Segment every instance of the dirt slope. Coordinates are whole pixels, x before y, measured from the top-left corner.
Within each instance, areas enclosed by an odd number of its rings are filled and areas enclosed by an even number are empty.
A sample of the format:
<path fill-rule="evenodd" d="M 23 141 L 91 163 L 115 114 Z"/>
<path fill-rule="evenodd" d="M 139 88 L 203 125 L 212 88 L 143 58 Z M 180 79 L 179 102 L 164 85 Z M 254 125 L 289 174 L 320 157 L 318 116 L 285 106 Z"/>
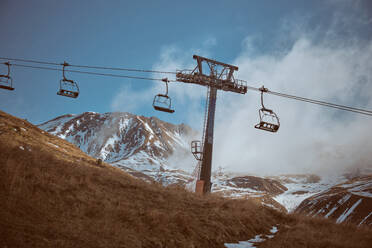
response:
<path fill-rule="evenodd" d="M 82 152 L 75 146 L 43 131 L 21 119 L 15 118 L 0 111 L 0 247 L 222 247 L 225 242 L 234 242 L 251 238 L 257 234 L 268 233 L 271 227 L 280 223 L 278 234 L 270 242 L 277 240 L 286 243 L 290 238 L 291 233 L 301 233 L 302 241 L 297 247 L 350 247 L 349 244 L 357 244 L 353 247 L 365 247 L 372 242 L 372 231 L 351 226 L 347 228 L 325 221 L 321 222 L 322 227 L 330 232 L 326 239 L 316 239 L 317 244 L 327 244 L 327 246 L 304 246 L 312 243 L 305 234 L 306 228 L 317 234 L 319 229 L 312 227 L 310 220 L 285 215 L 247 200 L 230 200 L 211 195 L 207 197 L 200 197 L 177 188 L 165 188 L 157 184 L 150 184 L 134 178 L 122 171 L 106 164 L 98 165 L 95 160 Z M 342 230 L 347 230 L 349 235 L 342 235 Z M 351 238 L 343 240 L 343 236 Z M 337 233 L 337 237 L 331 233 Z"/>

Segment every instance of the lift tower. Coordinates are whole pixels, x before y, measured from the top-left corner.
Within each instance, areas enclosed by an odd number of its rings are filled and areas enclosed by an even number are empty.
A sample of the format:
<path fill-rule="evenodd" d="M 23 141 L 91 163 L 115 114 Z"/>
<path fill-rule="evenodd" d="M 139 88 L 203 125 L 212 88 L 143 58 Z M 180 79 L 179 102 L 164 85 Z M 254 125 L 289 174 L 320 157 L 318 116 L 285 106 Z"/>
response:
<path fill-rule="evenodd" d="M 192 70 L 177 71 L 176 76 L 176 80 L 180 82 L 187 83 L 196 84 L 208 87 L 205 115 L 204 122 L 202 143 L 199 141 L 193 141 L 191 144 L 191 150 L 196 159 L 199 161 L 197 167 L 197 179 L 195 191 L 202 194 L 210 192 L 212 184 L 211 183 L 212 156 L 213 148 L 213 138 L 215 114 L 217 94 L 217 90 L 221 90 L 244 94 L 247 92 L 247 85 L 243 81 L 234 78 L 233 73 L 238 70 L 238 67 L 220 62 L 200 56 L 194 55 L 193 57 L 197 62 L 197 66 Z M 209 75 L 204 73 L 208 71 Z M 206 68 L 202 66 L 206 64 Z"/>

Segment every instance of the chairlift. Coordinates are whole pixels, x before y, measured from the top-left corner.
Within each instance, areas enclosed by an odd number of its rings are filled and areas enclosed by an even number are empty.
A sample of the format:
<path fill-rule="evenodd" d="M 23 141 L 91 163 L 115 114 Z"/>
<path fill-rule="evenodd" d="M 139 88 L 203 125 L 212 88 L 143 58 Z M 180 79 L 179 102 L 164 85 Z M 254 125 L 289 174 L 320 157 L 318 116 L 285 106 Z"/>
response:
<path fill-rule="evenodd" d="M 59 95 L 73 98 L 77 98 L 79 94 L 79 88 L 77 84 L 77 83 L 72 80 L 67 79 L 65 76 L 65 67 L 70 65 L 69 64 L 65 62 L 62 64 L 63 68 L 63 79 L 60 80 L 60 88 L 56 95 Z"/>
<path fill-rule="evenodd" d="M 274 111 L 273 113 L 273 110 L 265 108 L 264 104 L 263 103 L 263 94 L 264 92 L 268 92 L 268 89 L 263 86 L 259 89 L 261 92 L 261 103 L 262 107 L 259 111 L 259 115 L 260 121 L 259 123 L 255 125 L 255 128 L 271 132 L 277 132 L 280 126 L 280 122 L 278 117 Z"/>
<path fill-rule="evenodd" d="M 191 151 L 195 158 L 197 160 L 201 161 L 202 159 L 202 148 L 201 141 L 197 140 L 193 140 L 191 143 Z"/>
<path fill-rule="evenodd" d="M 4 62 L 6 63 L 2 63 L 8 67 L 8 73 L 5 75 L 1 75 L 0 73 L 0 88 L 7 90 L 14 90 L 12 83 L 13 84 L 12 78 L 10 76 L 10 65 L 12 65 L 8 62 Z"/>
<path fill-rule="evenodd" d="M 153 102 L 153 106 L 155 110 L 170 113 L 174 113 L 175 111 L 172 107 L 171 99 L 168 95 L 168 82 L 169 82 L 168 78 L 163 78 L 162 81 L 166 83 L 166 93 L 164 94 L 159 94 L 155 96 Z"/>

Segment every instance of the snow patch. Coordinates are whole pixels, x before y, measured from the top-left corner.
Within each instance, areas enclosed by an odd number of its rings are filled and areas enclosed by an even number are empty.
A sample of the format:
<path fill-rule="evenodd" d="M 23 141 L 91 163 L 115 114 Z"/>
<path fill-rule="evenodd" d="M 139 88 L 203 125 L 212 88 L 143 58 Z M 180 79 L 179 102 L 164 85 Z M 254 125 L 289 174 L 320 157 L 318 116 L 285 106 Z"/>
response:
<path fill-rule="evenodd" d="M 372 214 L 372 212 L 370 212 L 359 224 L 358 226 L 362 225 Z"/>
<path fill-rule="evenodd" d="M 273 235 L 274 234 L 278 232 L 278 228 L 275 226 L 274 225 L 270 231 Z"/>
<path fill-rule="evenodd" d="M 344 213 L 341 215 L 339 217 L 336 222 L 337 223 L 341 223 L 347 219 L 347 218 L 354 210 L 362 201 L 362 199 L 359 199 L 350 209 L 346 209 Z"/>
<path fill-rule="evenodd" d="M 319 182 L 315 183 L 306 183 L 307 178 L 302 178 L 290 177 L 290 180 L 295 182 L 289 183 L 283 183 L 284 186 L 288 188 L 288 190 L 281 194 L 274 197 L 273 199 L 275 200 L 286 208 L 288 212 L 292 212 L 300 205 L 302 201 L 314 195 L 319 194 L 319 198 L 323 196 L 319 193 L 323 193 L 330 188 L 335 185 L 346 180 L 344 177 L 336 176 L 329 176 L 327 177 L 323 177 Z M 293 194 L 299 191 L 306 191 L 306 193 L 300 194 Z M 316 203 L 317 197 L 315 197 L 312 203 Z M 282 175 L 283 179 L 287 179 L 288 178 Z"/>
<path fill-rule="evenodd" d="M 261 235 L 263 234 L 257 235 L 253 238 L 247 241 L 239 241 L 239 243 L 224 243 L 225 247 L 230 248 L 255 248 L 257 244 L 255 243 L 260 243 L 265 241 L 266 239 L 270 239 L 274 237 L 274 236 L 278 231 L 277 227 L 275 226 L 273 226 L 270 231 L 273 235 L 271 235 Z M 263 236 L 264 236 L 266 237 L 264 238 Z"/>
<path fill-rule="evenodd" d="M 332 213 L 338 209 L 338 206 L 334 207 L 331 209 L 332 210 L 328 212 L 325 216 L 325 218 L 327 218 L 331 215 L 334 214 Z"/>
<path fill-rule="evenodd" d="M 48 144 L 57 148 L 59 148 L 59 146 L 49 142 L 47 142 Z"/>
<path fill-rule="evenodd" d="M 350 199 L 351 195 L 349 194 L 347 195 L 346 195 L 337 202 L 341 205 L 343 204 Z"/>

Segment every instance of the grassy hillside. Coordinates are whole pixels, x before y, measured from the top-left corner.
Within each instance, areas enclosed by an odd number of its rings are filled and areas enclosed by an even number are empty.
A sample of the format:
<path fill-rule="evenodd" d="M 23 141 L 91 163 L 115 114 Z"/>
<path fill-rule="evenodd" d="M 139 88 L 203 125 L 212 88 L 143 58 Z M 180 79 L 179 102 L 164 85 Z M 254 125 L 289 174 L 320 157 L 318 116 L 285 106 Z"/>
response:
<path fill-rule="evenodd" d="M 369 247 L 372 242 L 372 231 L 367 229 L 358 229 L 354 226 L 342 226 L 319 220 L 319 224 L 314 225 L 314 220 L 304 219 L 300 217 L 286 215 L 247 200 L 231 200 L 212 195 L 201 197 L 178 188 L 165 188 L 157 184 L 149 184 L 134 178 L 122 171 L 107 164 L 98 165 L 94 159 L 81 152 L 77 147 L 45 132 L 21 119 L 16 118 L 0 111 L 0 247 L 222 247 L 225 242 L 232 242 L 249 239 L 257 234 L 268 233 L 272 226 L 280 224 L 278 234 L 266 243 L 262 243 L 262 247 L 278 247 L 292 241 L 296 236 L 300 241 L 296 247 L 305 247 L 309 244 L 316 244 L 308 247 Z M 322 236 L 325 229 L 328 233 L 327 237 Z M 309 230 L 312 236 L 308 237 Z"/>

